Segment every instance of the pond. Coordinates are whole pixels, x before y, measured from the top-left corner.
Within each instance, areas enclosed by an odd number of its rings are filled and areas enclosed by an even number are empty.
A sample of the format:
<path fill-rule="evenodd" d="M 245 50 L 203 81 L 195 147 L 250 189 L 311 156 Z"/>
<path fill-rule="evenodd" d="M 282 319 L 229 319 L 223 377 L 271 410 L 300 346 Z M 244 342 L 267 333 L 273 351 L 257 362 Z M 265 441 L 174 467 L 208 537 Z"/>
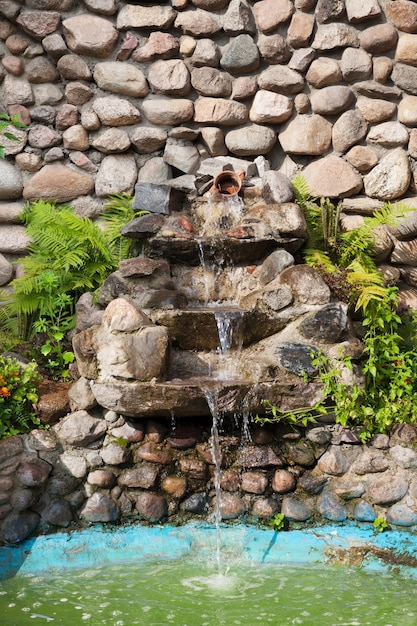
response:
<path fill-rule="evenodd" d="M 276 532 L 241 526 L 221 528 L 220 565 L 216 554 L 217 530 L 207 526 L 191 525 L 177 528 L 135 526 L 113 531 L 93 529 L 67 535 L 62 533 L 27 541 L 21 547 L 0 549 L 0 572 L 12 576 L 0 582 L 0 614 L 4 625 L 25 626 L 32 624 L 111 626 L 234 626 L 253 626 L 258 623 L 284 626 L 293 624 L 403 626 L 416 625 L 415 590 L 416 568 L 412 565 L 417 546 L 416 537 L 408 533 L 374 533 L 368 530 L 333 526 L 305 531 Z M 398 546 L 389 560 L 387 556 L 393 545 Z"/>

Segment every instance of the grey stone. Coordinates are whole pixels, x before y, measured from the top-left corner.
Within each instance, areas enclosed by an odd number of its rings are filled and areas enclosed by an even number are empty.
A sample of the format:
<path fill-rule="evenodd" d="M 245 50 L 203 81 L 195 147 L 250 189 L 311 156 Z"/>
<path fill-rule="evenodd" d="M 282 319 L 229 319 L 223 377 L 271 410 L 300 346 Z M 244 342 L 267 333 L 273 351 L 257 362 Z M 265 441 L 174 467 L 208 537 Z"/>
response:
<path fill-rule="evenodd" d="M 385 474 L 371 479 L 369 483 L 368 490 L 369 496 L 375 504 L 392 504 L 402 499 L 407 492 L 408 488 L 409 482 L 406 476 L 397 472 L 395 475 L 389 474 Z"/>
<path fill-rule="evenodd" d="M 0 252 L 0 287 L 5 285 L 12 280 L 14 274 L 14 270 L 12 265 Z M 0 231 L 1 234 L 1 228 Z"/>
<path fill-rule="evenodd" d="M 293 496 L 285 496 L 282 501 L 281 509 L 281 513 L 290 521 L 299 521 L 297 522 L 305 521 L 311 518 L 313 513 L 310 507 L 301 501 L 297 498 Z"/>
<path fill-rule="evenodd" d="M 225 136 L 225 142 L 226 146 L 232 154 L 239 156 L 246 156 L 268 154 L 273 148 L 276 142 L 276 133 L 270 128 L 255 124 L 252 125 L 230 131 Z"/>
<path fill-rule="evenodd" d="M 100 419 L 93 417 L 83 410 L 69 414 L 54 427 L 54 431 L 60 440 L 70 445 L 85 446 L 103 437 L 107 430 L 107 424 L 105 420 Z"/>
<path fill-rule="evenodd" d="M 372 522 L 376 519 L 377 515 L 373 507 L 366 501 L 361 499 L 355 507 L 353 512 L 353 516 L 355 520 L 362 522 Z"/>
<path fill-rule="evenodd" d="M 116 521 L 119 517 L 119 513 L 117 505 L 112 498 L 103 493 L 96 492 L 90 497 L 88 499 L 80 511 L 80 517 L 89 522 L 107 522 Z"/>
<path fill-rule="evenodd" d="M 191 141 L 180 140 L 168 138 L 165 145 L 164 155 L 163 158 L 166 163 L 182 172 L 189 174 L 193 174 L 197 171 L 200 161 L 200 157 L 196 147 Z"/>
<path fill-rule="evenodd" d="M 136 184 L 135 189 L 135 194 L 133 208 L 143 210 L 149 211 L 153 213 L 160 213 L 164 215 L 169 215 L 172 211 L 181 209 L 184 197 L 182 193 L 177 191 L 167 185 L 159 185 L 151 183 L 141 182 Z"/>
<path fill-rule="evenodd" d="M 226 48 L 221 57 L 220 62 L 221 67 L 234 75 L 246 74 L 256 70 L 259 66 L 260 61 L 258 48 L 250 35 L 246 34 L 242 34 L 232 39 L 232 40 Z"/>
<path fill-rule="evenodd" d="M 40 521 L 40 516 L 36 513 L 31 511 L 27 511 L 19 514 L 13 514 L 8 516 L 1 529 L 0 536 L 3 542 L 7 544 L 13 544 L 21 542 L 35 531 Z"/>
<path fill-rule="evenodd" d="M 330 492 L 325 492 L 319 496 L 317 507 L 318 512 L 326 519 L 336 522 L 342 522 L 346 520 L 348 516 L 348 512 L 342 501 L 336 496 Z"/>
<path fill-rule="evenodd" d="M 206 493 L 195 493 L 185 499 L 180 505 L 180 509 L 188 513 L 201 514 L 205 513 L 208 509 L 209 505 L 208 497 Z"/>
<path fill-rule="evenodd" d="M 417 524 L 417 512 L 405 504 L 406 503 L 399 502 L 390 507 L 387 512 L 386 518 L 387 522 L 399 526 L 404 527 L 413 526 Z"/>
<path fill-rule="evenodd" d="M 62 527 L 68 527 L 73 520 L 73 515 L 71 507 L 68 501 L 64 500 L 54 500 L 45 507 L 42 511 L 41 515 L 43 520 L 55 526 Z"/>
<path fill-rule="evenodd" d="M 137 176 L 137 169 L 133 154 L 129 154 L 125 155 L 121 154 L 119 155 L 111 155 L 104 157 L 96 177 L 95 185 L 96 195 L 99 197 L 105 197 L 112 194 L 121 193 L 125 192 L 130 194 L 133 192 L 134 186 Z"/>
<path fill-rule="evenodd" d="M 291 203 L 294 199 L 294 189 L 289 179 L 283 174 L 273 170 L 269 170 L 262 175 L 263 191 L 263 196 L 265 201 L 269 204 Z"/>
<path fill-rule="evenodd" d="M 402 148 L 398 148 L 387 153 L 381 160 L 363 179 L 365 192 L 368 196 L 382 200 L 392 200 L 400 197 L 405 193 L 409 186 L 411 177 L 409 161 L 406 153 Z"/>

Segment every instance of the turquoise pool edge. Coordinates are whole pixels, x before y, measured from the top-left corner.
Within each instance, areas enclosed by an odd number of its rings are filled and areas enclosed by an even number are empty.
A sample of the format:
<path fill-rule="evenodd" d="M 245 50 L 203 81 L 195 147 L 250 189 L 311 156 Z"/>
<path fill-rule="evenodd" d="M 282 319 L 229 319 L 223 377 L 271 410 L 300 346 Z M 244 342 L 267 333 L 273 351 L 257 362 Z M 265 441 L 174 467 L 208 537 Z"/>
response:
<path fill-rule="evenodd" d="M 15 546 L 0 547 L 0 580 L 27 574 L 39 574 L 48 571 L 76 568 L 81 569 L 99 567 L 108 564 L 156 560 L 175 559 L 186 556 L 209 559 L 215 557 L 218 544 L 225 559 L 239 558 L 259 563 L 278 564 L 318 564 L 331 563 L 377 571 L 394 571 L 400 574 L 417 578 L 417 534 L 409 531 L 390 530 L 380 533 L 370 525 L 351 524 L 322 526 L 300 530 L 277 531 L 245 525 L 222 525 L 219 534 L 215 527 L 206 523 L 191 523 L 181 526 L 144 526 L 137 524 L 121 527 L 94 526 L 80 531 L 65 532 L 31 538 Z"/>

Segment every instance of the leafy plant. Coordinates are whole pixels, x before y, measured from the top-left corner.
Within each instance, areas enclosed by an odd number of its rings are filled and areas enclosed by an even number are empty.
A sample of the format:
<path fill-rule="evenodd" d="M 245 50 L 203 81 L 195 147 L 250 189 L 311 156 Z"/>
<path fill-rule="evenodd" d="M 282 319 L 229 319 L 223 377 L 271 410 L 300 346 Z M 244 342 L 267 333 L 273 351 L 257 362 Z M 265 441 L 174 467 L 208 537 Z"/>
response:
<path fill-rule="evenodd" d="M 23 366 L 14 358 L 10 357 L 0 356 L 0 439 L 28 431 L 35 426 L 39 426 L 40 422 L 33 409 L 33 405 L 38 401 L 37 389 L 37 385 L 39 381 L 39 376 L 37 372 L 35 363 L 31 362 Z"/>
<path fill-rule="evenodd" d="M 388 529 L 389 529 L 389 525 L 385 518 L 381 517 L 376 517 L 373 523 L 374 528 L 379 532 L 383 532 Z"/>
<path fill-rule="evenodd" d="M 73 213 L 72 209 L 65 205 L 57 206 L 53 203 L 40 200 L 24 208 L 23 218 L 27 228 L 27 233 L 32 239 L 27 256 L 20 260 L 24 272 L 22 276 L 12 281 L 13 292 L 12 296 L 4 296 L 0 318 L 0 324 L 7 327 L 23 338 L 29 338 L 34 329 L 34 323 L 42 318 L 44 323 L 56 327 L 56 313 L 59 306 L 59 320 L 65 319 L 64 326 L 68 329 L 74 321 L 74 302 L 83 292 L 95 290 L 103 281 L 109 273 L 117 267 L 117 262 L 103 233 L 96 224 Z M 70 296 L 63 307 L 63 296 Z"/>
<path fill-rule="evenodd" d="M 413 208 L 401 203 L 392 204 L 386 201 L 371 217 L 365 217 L 363 227 L 341 233 L 339 227 L 341 204 L 334 205 L 328 198 L 314 199 L 304 178 L 299 174 L 293 181 L 296 199 L 305 216 L 307 224 L 307 241 L 303 253 L 305 262 L 319 271 L 325 281 L 338 297 L 349 304 L 353 310 L 365 312 L 369 304 L 374 300 L 383 301 L 386 297 L 388 288 L 376 266 L 373 253 L 375 242 L 375 230 L 382 225 L 393 225 Z"/>
<path fill-rule="evenodd" d="M 129 258 L 132 254 L 132 239 L 125 237 L 121 234 L 122 228 L 132 220 L 149 212 L 133 209 L 133 196 L 125 192 L 118 194 L 114 194 L 110 196 L 104 207 L 103 219 L 105 223 L 105 237 L 115 257 L 118 261 Z"/>
<path fill-rule="evenodd" d="M 263 424 L 271 422 L 275 423 L 283 422 L 295 426 L 301 425 L 305 427 L 310 423 L 317 423 L 317 415 L 327 413 L 327 411 L 321 401 L 309 410 L 304 409 L 306 408 L 297 409 L 290 411 L 282 411 L 268 400 L 261 400 L 262 403 L 266 411 L 266 415 L 262 416 L 256 415 L 256 421 Z"/>
<path fill-rule="evenodd" d="M 20 115 L 18 114 L 10 116 L 4 113 L 0 115 L 0 134 L 8 139 L 13 141 L 17 141 L 18 139 L 14 134 L 7 130 L 10 126 L 14 126 L 16 128 L 26 128 L 26 125 L 20 121 Z M 0 144 L 0 158 L 5 158 L 5 150 L 4 146 Z"/>
<path fill-rule="evenodd" d="M 275 531 L 279 531 L 284 529 L 285 527 L 285 515 L 282 513 L 277 513 L 272 517 L 270 521 L 270 525 Z"/>

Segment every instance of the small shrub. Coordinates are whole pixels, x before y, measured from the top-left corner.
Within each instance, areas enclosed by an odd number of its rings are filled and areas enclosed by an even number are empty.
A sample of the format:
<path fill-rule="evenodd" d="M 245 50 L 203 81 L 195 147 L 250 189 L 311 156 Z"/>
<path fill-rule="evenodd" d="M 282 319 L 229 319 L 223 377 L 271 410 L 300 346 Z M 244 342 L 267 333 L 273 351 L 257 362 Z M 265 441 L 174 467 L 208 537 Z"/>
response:
<path fill-rule="evenodd" d="M 33 405 L 38 401 L 37 388 L 39 380 L 39 376 L 36 370 L 36 364 L 31 362 L 24 366 L 19 363 L 16 358 L 0 356 L 0 439 L 28 431 L 32 428 L 38 426 L 41 422 L 34 412 Z"/>

